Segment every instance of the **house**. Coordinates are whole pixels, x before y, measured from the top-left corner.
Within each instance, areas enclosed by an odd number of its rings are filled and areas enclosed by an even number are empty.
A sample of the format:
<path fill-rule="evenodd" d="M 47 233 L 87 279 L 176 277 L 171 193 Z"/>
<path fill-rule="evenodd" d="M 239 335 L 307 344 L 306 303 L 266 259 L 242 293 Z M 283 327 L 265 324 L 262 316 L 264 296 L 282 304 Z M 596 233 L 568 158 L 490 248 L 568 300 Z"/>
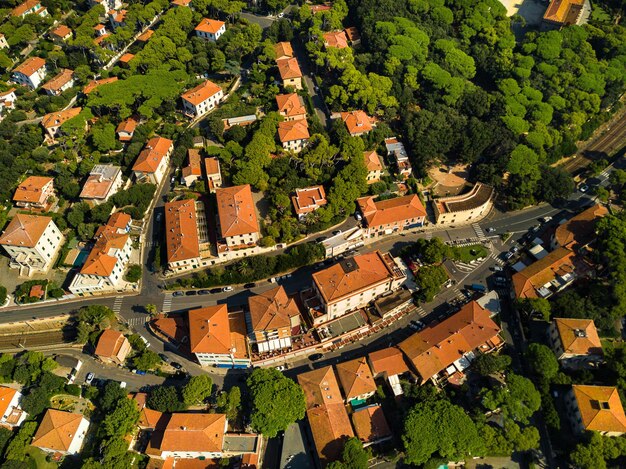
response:
<path fill-rule="evenodd" d="M 241 313 L 235 313 L 229 314 L 226 303 L 214 306 L 209 306 L 188 311 L 189 339 L 190 350 L 195 356 L 201 366 L 216 366 L 220 368 L 246 368 L 251 364 L 245 338 L 245 321 Z"/>
<path fill-rule="evenodd" d="M 576 277 L 576 268 L 573 261 L 575 256 L 573 252 L 565 248 L 559 247 L 541 259 L 526 267 L 512 276 L 512 285 L 517 298 L 546 298 L 561 290 L 573 282 Z"/>
<path fill-rule="evenodd" d="M 311 12 L 314 14 L 325 11 L 330 11 L 332 8 L 332 4 L 329 2 L 325 2 L 327 3 L 321 4 L 311 5 L 310 8 Z"/>
<path fill-rule="evenodd" d="M 372 237 L 391 234 L 405 230 L 423 226 L 426 216 L 426 211 L 419 197 L 415 194 L 384 200 L 376 201 L 374 196 L 361 197 L 356 201 L 358 208 L 362 215 L 364 225 L 367 227 L 367 235 Z"/>
<path fill-rule="evenodd" d="M 436 385 L 445 384 L 448 380 L 453 378 L 459 381 L 463 378 L 464 372 L 470 365 L 472 360 L 479 354 L 492 352 L 505 344 L 499 335 L 501 329 L 490 317 L 490 312 L 479 305 L 474 300 L 464 306 L 458 312 L 438 323 L 430 325 L 401 342 L 399 346 L 423 384 L 430 380 Z"/>
<path fill-rule="evenodd" d="M 579 368 L 593 366 L 598 364 L 603 361 L 604 355 L 601 342 L 593 320 L 587 319 L 561 318 L 553 318 L 549 331 L 550 343 L 561 365 L 566 368 Z"/>
<path fill-rule="evenodd" d="M 111 37 L 111 34 L 107 33 L 106 34 L 99 36 L 94 39 L 94 44 L 98 46 L 115 52 L 116 48 L 115 44 L 107 40 Z"/>
<path fill-rule="evenodd" d="M 235 126 L 245 127 L 254 123 L 258 121 L 256 114 L 252 114 L 248 115 L 235 117 L 225 118 L 221 119 L 224 126 L 224 131 L 225 131 Z"/>
<path fill-rule="evenodd" d="M 331 462 L 340 459 L 345 440 L 355 436 L 344 404 L 335 373 L 332 366 L 327 366 L 315 370 L 299 374 L 297 378 L 305 396 L 307 418 L 320 466 L 324 467 Z"/>
<path fill-rule="evenodd" d="M 64 91 L 71 88 L 75 84 L 74 77 L 74 71 L 67 69 L 62 69 L 61 72 L 54 77 L 43 85 L 42 88 L 48 95 L 54 96 L 58 96 Z"/>
<path fill-rule="evenodd" d="M 283 286 L 278 286 L 260 294 L 253 295 L 248 298 L 248 310 L 246 318 L 250 343 L 255 344 L 259 353 L 290 348 L 292 344 L 292 337 L 301 334 L 301 322 L 300 311 L 295 299 L 287 295 Z"/>
<path fill-rule="evenodd" d="M 61 24 L 50 32 L 50 37 L 54 42 L 59 43 L 63 43 L 72 38 L 72 30 L 65 25 Z"/>
<path fill-rule="evenodd" d="M 579 434 L 585 431 L 594 431 L 608 437 L 622 436 L 626 431 L 626 417 L 617 388 L 610 386 L 572 385 L 571 389 L 565 396 L 565 405 L 574 431 Z"/>
<path fill-rule="evenodd" d="M 111 77 L 109 78 L 94 80 L 91 81 L 83 88 L 82 93 L 85 95 L 89 95 L 93 91 L 99 87 L 103 85 L 109 84 L 118 81 L 118 77 Z"/>
<path fill-rule="evenodd" d="M 97 5 L 101 5 L 104 7 L 105 11 L 115 10 L 119 10 L 122 6 L 122 0 L 89 0 L 89 5 L 92 7 Z"/>
<path fill-rule="evenodd" d="M 173 141 L 159 136 L 155 136 L 149 140 L 142 151 L 137 158 L 132 169 L 137 180 L 148 182 L 159 185 L 169 169 L 169 165 L 170 157 L 174 147 Z"/>
<path fill-rule="evenodd" d="M 80 114 L 83 108 L 77 107 L 50 113 L 45 115 L 44 115 L 41 121 L 41 124 L 50 140 L 54 141 L 55 138 L 61 134 L 61 128 L 64 123 Z M 87 122 L 85 122 L 85 128 L 87 128 Z"/>
<path fill-rule="evenodd" d="M 361 41 L 361 38 L 360 33 L 356 27 L 349 27 L 344 30 L 347 38 L 352 45 L 359 45 Z"/>
<path fill-rule="evenodd" d="M 16 89 L 15 88 L 11 88 L 3 92 L 0 92 L 0 122 L 5 117 L 9 110 L 15 109 L 15 104 L 17 97 L 15 93 Z"/>
<path fill-rule="evenodd" d="M 152 433 L 146 452 L 149 456 L 156 456 L 163 459 L 174 458 L 174 461 L 181 459 L 198 459 L 203 460 L 222 457 L 223 451 L 224 439 L 228 424 L 226 415 L 222 414 L 198 413 L 171 413 L 169 417 L 165 416 Z"/>
<path fill-rule="evenodd" d="M 493 205 L 493 201 L 494 191 L 492 187 L 477 182 L 470 191 L 464 194 L 454 196 L 437 198 L 432 201 L 432 205 L 437 224 L 453 224 L 474 223 L 488 215 Z"/>
<path fill-rule="evenodd" d="M 283 117 L 285 121 L 305 120 L 307 112 L 304 102 L 301 96 L 295 93 L 291 93 L 287 94 L 276 95 L 276 100 L 279 114 Z"/>
<path fill-rule="evenodd" d="M 54 409 L 48 409 L 45 414 L 32 440 L 31 445 L 49 453 L 58 453 L 64 455 L 73 455 L 79 452 L 83 444 L 89 425 L 89 421 L 84 418 L 81 414 L 66 412 Z"/>
<path fill-rule="evenodd" d="M 348 42 L 348 38 L 345 31 L 331 31 L 323 34 L 325 48 L 345 48 L 349 47 Z"/>
<path fill-rule="evenodd" d="M 131 351 L 131 346 L 128 340 L 121 332 L 110 329 L 106 329 L 99 337 L 95 351 L 95 355 L 104 363 L 111 364 L 123 365 L 128 355 Z"/>
<path fill-rule="evenodd" d="M 147 30 L 139 36 L 137 37 L 137 41 L 145 43 L 148 42 L 154 33 L 155 31 L 151 29 L 149 29 Z"/>
<path fill-rule="evenodd" d="M 101 24 L 98 24 L 93 27 L 96 37 L 99 37 L 107 35 L 107 31 L 105 25 Z"/>
<path fill-rule="evenodd" d="M 297 90 L 302 89 L 302 82 L 301 84 L 302 74 L 297 60 L 294 56 L 290 58 L 278 59 L 276 63 L 278 67 L 280 77 L 283 82 L 283 88 L 291 87 Z"/>
<path fill-rule="evenodd" d="M 183 112 L 190 117 L 195 118 L 205 115 L 216 107 L 224 97 L 222 89 L 217 85 L 209 80 L 206 80 L 205 82 L 184 93 L 181 97 L 183 105 Z"/>
<path fill-rule="evenodd" d="M 119 27 L 123 27 L 126 25 L 125 21 L 128 11 L 124 9 L 120 10 L 109 10 L 108 13 L 109 21 L 111 25 L 114 30 Z"/>
<path fill-rule="evenodd" d="M 11 258 L 9 267 L 20 269 L 20 274 L 29 276 L 35 272 L 47 272 L 52 265 L 64 241 L 64 237 L 54 222 L 51 217 L 29 215 L 17 213 L 0 236 L 0 243 Z"/>
<path fill-rule="evenodd" d="M 210 255 L 209 248 L 209 242 L 203 202 L 188 199 L 165 203 L 165 236 L 168 268 L 176 272 L 200 267 L 204 265 L 202 260 Z"/>
<path fill-rule="evenodd" d="M 358 406 L 362 404 L 375 393 L 377 388 L 373 378 L 372 373 L 365 357 L 360 357 L 356 359 L 340 363 L 335 366 L 336 371 L 346 402 L 353 406 Z"/>
<path fill-rule="evenodd" d="M 342 316 L 351 311 L 364 307 L 379 296 L 393 292 L 406 280 L 406 276 L 389 253 L 382 253 L 378 250 L 370 253 L 356 255 L 350 258 L 346 258 L 325 269 L 313 273 L 313 290 L 321 305 L 318 310 L 311 311 L 315 326 Z"/>
<path fill-rule="evenodd" d="M 402 353 L 397 347 L 391 347 L 368 354 L 370 367 L 374 377 L 382 377 L 387 380 L 395 396 L 403 395 L 402 385 L 401 387 L 399 377 L 404 374 L 410 372 Z"/>
<path fill-rule="evenodd" d="M 573 25 L 581 25 L 587 21 L 584 14 L 585 0 L 551 0 L 544 14 L 541 30 L 559 29 L 566 26 Z"/>
<path fill-rule="evenodd" d="M 107 225 L 112 227 L 116 229 L 121 232 L 130 233 L 132 220 L 131 216 L 123 212 L 116 212 L 111 215 L 107 221 Z"/>
<path fill-rule="evenodd" d="M 608 214 L 608 209 L 602 205 L 596 204 L 584 210 L 567 221 L 559 225 L 551 238 L 551 249 L 555 250 L 558 246 L 577 252 L 588 247 L 596 238 L 596 227 L 597 223 L 600 219 Z"/>
<path fill-rule="evenodd" d="M 182 7 L 180 6 L 186 7 L 190 7 L 191 5 L 191 0 L 172 0 L 171 5 L 174 7 Z"/>
<path fill-rule="evenodd" d="M 283 148 L 287 151 L 292 151 L 296 153 L 300 152 L 306 145 L 310 137 L 308 129 L 308 122 L 304 119 L 302 120 L 295 120 L 278 122 L 278 136 Z"/>
<path fill-rule="evenodd" d="M 125 143 L 131 141 L 135 130 L 138 124 L 137 120 L 132 117 L 129 117 L 123 121 L 117 126 L 116 131 L 119 141 Z"/>
<path fill-rule="evenodd" d="M 382 407 L 378 404 L 373 404 L 355 410 L 352 414 L 352 420 L 356 435 L 365 447 L 393 439 L 393 435 L 385 417 Z"/>
<path fill-rule="evenodd" d="M 218 212 L 218 230 L 220 237 L 228 247 L 233 247 L 244 245 L 254 245 L 260 238 L 260 229 L 251 190 L 250 185 L 243 185 L 225 188 L 218 188 L 216 191 L 216 196 Z"/>
<path fill-rule="evenodd" d="M 50 210 L 55 194 L 53 178 L 40 176 L 29 176 L 19 184 L 14 194 L 13 199 L 17 207 L 28 209 L 38 209 L 44 211 Z"/>
<path fill-rule="evenodd" d="M 361 136 L 371 131 L 376 126 L 376 119 L 369 117 L 363 110 L 355 110 L 357 111 L 343 112 L 340 113 L 342 119 L 345 124 L 348 131 L 351 136 Z"/>
<path fill-rule="evenodd" d="M 114 290 L 121 291 L 124 272 L 129 262 L 132 251 L 132 241 L 126 227 L 114 226 L 114 221 L 118 220 L 112 216 L 105 225 L 99 227 L 94 236 L 94 243 L 83 265 L 70 284 L 69 290 L 76 295 L 83 296 L 87 294 L 101 293 L 107 290 Z"/>
<path fill-rule="evenodd" d="M 395 137 L 385 139 L 385 144 L 388 155 L 394 160 L 399 174 L 402 179 L 406 179 L 410 177 L 412 173 L 412 168 L 405 148 L 402 142 L 398 141 Z"/>
<path fill-rule="evenodd" d="M 203 18 L 201 22 L 196 26 L 195 30 L 196 36 L 205 39 L 216 42 L 226 30 L 226 24 L 222 21 L 205 18 Z"/>
<path fill-rule="evenodd" d="M 82 188 L 79 197 L 84 200 L 92 202 L 94 204 L 99 204 L 105 202 L 122 188 L 123 183 L 121 167 L 107 164 L 99 164 L 94 166 Z"/>
<path fill-rule="evenodd" d="M 23 395 L 15 389 L 3 386 L 0 386 L 0 425 L 12 428 L 19 427 L 26 418 L 29 415 L 21 409 L 20 404 Z"/>
<path fill-rule="evenodd" d="M 216 157 L 207 157 L 204 161 L 205 170 L 207 182 L 207 187 L 210 193 L 215 193 L 217 188 L 222 187 L 222 182 L 219 159 Z"/>
<path fill-rule="evenodd" d="M 40 0 L 26 0 L 11 10 L 11 16 L 24 18 L 26 16 L 30 14 L 34 14 L 39 16 L 44 17 L 48 16 L 48 12 L 45 6 L 42 5 Z"/>
<path fill-rule="evenodd" d="M 12 81 L 19 84 L 35 89 L 38 88 L 43 81 L 46 75 L 46 61 L 39 57 L 30 57 L 12 71 Z"/>
<path fill-rule="evenodd" d="M 295 195 L 292 197 L 292 201 L 296 214 L 300 220 L 306 219 L 306 215 L 313 212 L 319 208 L 327 204 L 324 187 L 321 185 L 306 188 L 296 189 Z"/>
<path fill-rule="evenodd" d="M 384 168 L 380 157 L 375 150 L 367 151 L 363 153 L 366 168 L 368 172 L 367 177 L 367 184 L 372 184 L 381 180 L 383 174 Z"/>
<path fill-rule="evenodd" d="M 191 187 L 198 179 L 202 177 L 202 164 L 200 152 L 198 149 L 188 149 L 187 153 L 188 161 L 188 165 L 182 168 L 181 172 L 182 174 L 182 181 L 187 187 Z"/>
<path fill-rule="evenodd" d="M 275 61 L 286 59 L 293 58 L 294 54 L 293 49 L 290 42 L 279 42 L 274 46 L 275 54 Z"/>
<path fill-rule="evenodd" d="M 0 33 L 0 49 L 9 48 L 9 45 L 4 34 Z"/>
<path fill-rule="evenodd" d="M 124 53 L 119 59 L 119 63 L 123 65 L 128 66 L 129 62 L 135 57 L 135 55 L 131 53 Z"/>

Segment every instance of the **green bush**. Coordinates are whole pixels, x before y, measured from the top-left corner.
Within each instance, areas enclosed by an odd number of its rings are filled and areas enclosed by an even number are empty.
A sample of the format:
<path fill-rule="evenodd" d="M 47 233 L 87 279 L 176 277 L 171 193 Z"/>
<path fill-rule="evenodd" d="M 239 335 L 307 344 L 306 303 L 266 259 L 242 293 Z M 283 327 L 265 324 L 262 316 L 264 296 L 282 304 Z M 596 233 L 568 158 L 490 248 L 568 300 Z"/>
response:
<path fill-rule="evenodd" d="M 126 273 L 125 278 L 126 281 L 134 283 L 138 282 L 141 278 L 142 274 L 142 270 L 141 266 L 136 264 L 131 264 L 133 265 L 130 265 Z"/>

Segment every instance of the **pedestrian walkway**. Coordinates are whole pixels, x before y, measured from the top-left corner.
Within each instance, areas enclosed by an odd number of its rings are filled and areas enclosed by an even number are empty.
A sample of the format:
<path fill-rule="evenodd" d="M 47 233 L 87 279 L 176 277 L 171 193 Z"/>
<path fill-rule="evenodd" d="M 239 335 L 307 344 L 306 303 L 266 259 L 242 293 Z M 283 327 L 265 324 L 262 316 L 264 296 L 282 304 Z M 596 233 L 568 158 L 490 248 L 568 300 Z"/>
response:
<path fill-rule="evenodd" d="M 129 326 L 133 326 L 142 325 L 149 321 L 150 317 L 146 315 L 147 316 L 141 317 L 134 317 L 128 320 L 127 322 Z"/>
<path fill-rule="evenodd" d="M 472 271 L 481 264 L 477 261 L 473 261 L 469 263 L 459 261 L 455 263 L 455 267 L 460 271 L 467 273 L 471 272 Z"/>
<path fill-rule="evenodd" d="M 499 257 L 500 253 L 496 252 L 492 252 L 494 253 L 491 253 L 490 258 L 495 260 L 498 265 L 503 266 L 505 265 L 505 261 L 503 260 Z"/>
<path fill-rule="evenodd" d="M 466 299 L 466 297 L 456 286 L 454 288 L 453 286 L 453 291 L 455 294 L 455 298 L 453 299 L 464 300 Z"/>
<path fill-rule="evenodd" d="M 428 313 L 424 310 L 422 306 L 420 306 L 415 309 L 417 317 L 420 318 L 424 318 Z"/>
<path fill-rule="evenodd" d="M 480 240 L 484 240 L 486 238 L 484 233 L 478 223 L 474 223 L 473 225 L 472 223 L 472 228 L 473 228 L 477 235 Z"/>
<path fill-rule="evenodd" d="M 612 170 L 615 169 L 611 166 L 609 166 L 602 172 L 601 172 L 599 176 L 602 178 L 607 178 Z"/>
<path fill-rule="evenodd" d="M 162 313 L 169 313 L 171 310 L 172 302 L 173 298 L 171 294 L 170 293 L 166 293 L 161 310 Z"/>
<path fill-rule="evenodd" d="M 123 296 L 119 296 L 115 298 L 115 300 L 112 309 L 116 314 L 120 313 L 122 306 L 122 305 L 124 298 Z"/>

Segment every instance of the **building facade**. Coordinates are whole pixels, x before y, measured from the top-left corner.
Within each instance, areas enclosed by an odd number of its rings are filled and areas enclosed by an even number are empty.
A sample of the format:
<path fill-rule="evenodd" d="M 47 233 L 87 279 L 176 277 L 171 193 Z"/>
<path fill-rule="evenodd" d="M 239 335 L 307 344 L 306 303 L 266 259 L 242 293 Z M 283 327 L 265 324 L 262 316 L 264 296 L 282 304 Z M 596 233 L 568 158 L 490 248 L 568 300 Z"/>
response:
<path fill-rule="evenodd" d="M 34 209 L 47 210 L 51 205 L 52 200 L 56 195 L 54 189 L 53 179 L 49 177 L 34 176 L 30 176 L 19 184 L 14 195 L 13 200 L 16 206 L 27 209 Z"/>
<path fill-rule="evenodd" d="M 30 57 L 12 71 L 12 81 L 19 84 L 35 89 L 39 87 L 45 78 L 47 72 L 46 69 L 46 62 L 44 59 L 37 57 Z"/>
<path fill-rule="evenodd" d="M 196 36 L 213 42 L 217 41 L 226 30 L 226 24 L 222 21 L 205 18 L 203 18 L 201 22 L 196 26 L 195 30 Z"/>
<path fill-rule="evenodd" d="M 209 80 L 206 80 L 205 82 L 186 92 L 181 96 L 184 113 L 190 117 L 195 118 L 203 116 L 215 108 L 224 98 L 223 90 L 217 85 Z"/>
<path fill-rule="evenodd" d="M 142 151 L 137 158 L 132 169 L 137 180 L 153 183 L 159 185 L 169 168 L 170 157 L 174 147 L 174 141 L 158 136 L 150 139 Z"/>
<path fill-rule="evenodd" d="M 255 245 L 260 238 L 260 229 L 250 185 L 244 185 L 225 188 L 217 188 L 216 195 L 218 211 L 218 229 L 220 238 L 227 247 L 232 248 L 243 246 L 250 246 Z"/>
<path fill-rule="evenodd" d="M 373 237 L 391 234 L 405 230 L 423 226 L 426 218 L 426 211 L 421 201 L 416 194 L 409 195 L 380 201 L 376 201 L 374 196 L 368 196 L 357 199 L 357 205 L 361 213 L 366 230 L 367 236 Z"/>
<path fill-rule="evenodd" d="M 477 183 L 468 193 L 456 196 L 439 198 L 433 200 L 433 208 L 437 224 L 455 224 L 474 223 L 485 217 L 491 211 L 494 192 L 492 187 Z"/>
<path fill-rule="evenodd" d="M 587 431 L 594 431 L 608 437 L 617 437 L 626 433 L 626 418 L 617 387 L 608 386 L 572 385 L 571 389 L 564 397 L 567 413 L 575 433 L 581 434 Z"/>
<path fill-rule="evenodd" d="M 601 342 L 593 320 L 585 319 L 563 318 L 554 318 L 550 326 L 549 333 L 550 342 L 558 360 L 564 368 L 576 369 L 595 366 L 603 361 L 604 355 Z"/>

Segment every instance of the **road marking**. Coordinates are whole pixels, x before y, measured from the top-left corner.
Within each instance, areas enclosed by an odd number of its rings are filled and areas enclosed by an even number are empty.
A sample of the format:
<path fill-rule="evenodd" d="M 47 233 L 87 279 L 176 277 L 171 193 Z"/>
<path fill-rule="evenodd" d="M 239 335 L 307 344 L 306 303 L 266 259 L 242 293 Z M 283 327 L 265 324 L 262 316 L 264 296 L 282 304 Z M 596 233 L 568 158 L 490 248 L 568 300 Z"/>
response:
<path fill-rule="evenodd" d="M 132 318 L 127 321 L 130 326 L 142 325 L 148 322 L 150 317 L 146 316 L 144 317 L 136 317 Z"/>
<path fill-rule="evenodd" d="M 479 239 L 485 239 L 485 235 L 478 223 L 473 223 L 472 226 L 477 235 Z"/>
<path fill-rule="evenodd" d="M 123 296 L 119 296 L 115 298 L 115 300 L 112 309 L 115 313 L 120 313 L 122 306 L 122 305 L 124 298 Z"/>
<path fill-rule="evenodd" d="M 162 308 L 162 312 L 165 313 L 169 313 L 171 310 L 172 302 L 173 298 L 170 294 L 166 294 L 166 295 L 163 302 Z"/>

